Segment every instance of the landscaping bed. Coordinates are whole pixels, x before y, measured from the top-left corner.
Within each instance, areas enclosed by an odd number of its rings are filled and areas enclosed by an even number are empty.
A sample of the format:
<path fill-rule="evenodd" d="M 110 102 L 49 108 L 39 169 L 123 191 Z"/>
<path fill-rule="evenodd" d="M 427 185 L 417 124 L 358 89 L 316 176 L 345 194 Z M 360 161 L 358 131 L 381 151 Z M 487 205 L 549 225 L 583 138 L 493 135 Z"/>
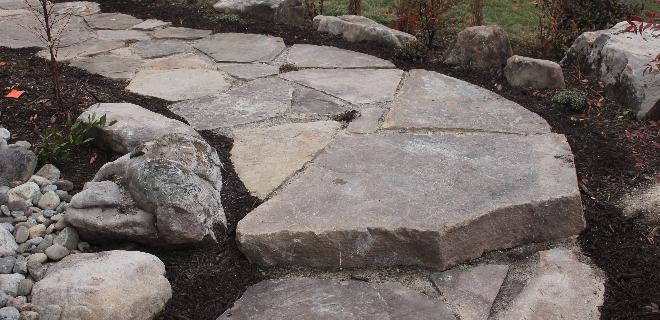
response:
<path fill-rule="evenodd" d="M 625 108 L 606 101 L 600 106 L 584 112 L 577 112 L 565 107 L 553 104 L 549 93 L 520 91 L 509 88 L 501 76 L 454 69 L 436 62 L 439 54 L 451 38 L 440 42 L 438 53 L 421 62 L 412 62 L 395 59 L 395 51 L 374 45 L 347 43 L 339 38 L 314 32 L 310 27 L 288 27 L 247 20 L 225 24 L 216 20 L 217 15 L 211 8 L 160 1 L 101 1 L 104 12 L 123 12 L 142 18 L 156 18 L 173 22 L 178 25 L 224 32 L 242 32 L 269 34 L 282 37 L 287 44 L 302 43 L 335 46 L 391 59 L 402 69 L 423 68 L 456 77 L 492 90 L 538 114 L 547 120 L 555 132 L 566 135 L 574 152 L 578 178 L 583 185 L 583 199 L 588 227 L 579 239 L 583 249 L 608 276 L 605 304 L 601 316 L 606 319 L 641 319 L 658 317 L 647 306 L 660 302 L 660 293 L 656 290 L 660 283 L 660 247 L 647 238 L 650 228 L 623 218 L 620 210 L 613 205 L 614 201 L 634 188 L 657 179 L 658 158 L 658 135 L 648 141 L 635 141 L 631 144 L 625 133 L 635 131 L 649 124 L 628 118 Z M 229 159 L 232 140 L 203 131 L 204 138 L 217 149 L 224 166 L 222 200 L 229 223 L 229 233 L 222 236 L 217 243 L 190 249 L 177 250 L 139 249 L 157 255 L 165 264 L 174 295 L 160 319 L 214 319 L 232 304 L 248 286 L 264 277 L 255 266 L 250 264 L 237 249 L 233 233 L 237 222 L 260 202 L 250 196 L 238 178 Z M 39 140 L 37 132 L 51 125 L 64 126 L 67 112 L 74 117 L 91 104 L 97 102 L 130 102 L 175 119 L 162 100 L 135 95 L 124 90 L 126 83 L 88 74 L 78 69 L 62 66 L 65 103 L 63 107 L 55 106 L 49 99 L 49 83 L 42 78 L 48 71 L 46 62 L 33 56 L 36 51 L 0 49 L 0 83 L 4 89 L 14 88 L 26 91 L 26 95 L 16 100 L 3 99 L 2 110 L 3 123 L 17 139 L 35 143 Z M 92 177 L 101 165 L 116 158 L 115 154 L 91 146 L 59 166 L 65 178 L 73 181 L 78 188 Z M 599 97 L 601 90 L 597 82 L 580 76 L 579 70 L 568 68 L 564 70 L 569 88 L 587 92 L 592 99 Z M 530 54 L 534 48 L 516 47 L 513 51 L 518 54 Z M 95 162 L 89 162 L 95 153 Z M 637 153 L 633 156 L 631 145 Z"/>

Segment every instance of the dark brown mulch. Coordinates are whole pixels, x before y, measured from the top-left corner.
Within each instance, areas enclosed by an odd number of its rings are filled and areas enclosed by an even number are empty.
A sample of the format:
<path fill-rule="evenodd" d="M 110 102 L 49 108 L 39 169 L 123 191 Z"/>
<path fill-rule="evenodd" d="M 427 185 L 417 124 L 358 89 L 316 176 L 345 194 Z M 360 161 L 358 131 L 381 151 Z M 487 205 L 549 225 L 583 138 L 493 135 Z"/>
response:
<path fill-rule="evenodd" d="M 450 68 L 437 62 L 441 54 L 435 54 L 422 62 L 410 62 L 397 59 L 393 50 L 375 45 L 348 43 L 337 37 L 316 33 L 309 26 L 297 27 L 282 26 L 243 19 L 237 23 L 224 23 L 217 20 L 217 14 L 209 7 L 163 0 L 146 1 L 134 0 L 102 0 L 103 11 L 128 13 L 141 18 L 157 18 L 187 27 L 211 29 L 217 32 L 244 32 L 268 34 L 283 37 L 287 44 L 304 43 L 328 45 L 366 53 L 392 60 L 402 69 L 421 68 L 438 71 L 495 91 L 544 117 L 556 132 L 566 135 L 575 155 L 578 178 L 584 186 L 583 200 L 587 225 L 579 240 L 584 250 L 608 275 L 605 304 L 602 308 L 602 319 L 660 319 L 660 315 L 652 313 L 647 307 L 660 302 L 660 246 L 647 238 L 650 228 L 623 218 L 621 211 L 610 202 L 641 184 L 654 180 L 657 175 L 659 153 L 653 143 L 658 143 L 658 135 L 630 144 L 625 132 L 633 132 L 647 126 L 646 122 L 628 119 L 624 115 L 624 108 L 606 101 L 603 105 L 584 112 L 576 112 L 552 103 L 549 92 L 524 92 L 508 88 L 499 74 L 487 74 Z M 227 155 L 231 148 L 231 140 L 203 132 L 206 139 L 218 150 L 225 165 L 223 199 L 226 214 L 231 222 L 229 232 L 223 234 L 218 244 L 183 250 L 161 250 L 145 249 L 159 256 L 166 264 L 175 295 L 159 319 L 215 319 L 238 298 L 248 285 L 262 278 L 257 269 L 248 263 L 236 248 L 233 232 L 237 221 L 258 204 L 255 199 L 249 196 L 233 171 Z M 14 85 L 29 89 L 26 99 L 15 101 L 2 100 L 3 123 L 9 117 L 9 129 L 22 139 L 35 143 L 36 136 L 24 126 L 47 125 L 51 113 L 60 114 L 55 123 L 60 125 L 62 111 L 37 98 L 48 97 L 47 84 L 42 77 L 46 73 L 42 60 L 31 58 L 29 49 L 16 51 L 0 49 L 0 61 L 10 62 L 11 69 L 0 65 L 0 83 L 5 90 Z M 88 90 L 101 99 L 130 101 L 170 116 L 161 100 L 137 96 L 123 91 L 124 84 L 69 68 L 64 72 L 69 77 L 66 96 L 75 97 L 68 104 L 79 110 L 95 100 Z M 80 183 L 92 176 L 98 166 L 113 155 L 105 154 L 91 167 L 87 162 L 92 152 L 103 152 L 92 148 L 78 155 L 62 168 L 66 176 Z M 565 70 L 569 86 L 589 93 L 592 99 L 600 97 L 601 91 L 597 82 L 581 77 L 577 70 L 569 68 Z M 534 56 L 534 48 L 516 47 L 514 52 Z M 452 39 L 449 35 L 438 42 L 439 52 L 446 48 Z M 29 120 L 36 113 L 37 119 Z"/>

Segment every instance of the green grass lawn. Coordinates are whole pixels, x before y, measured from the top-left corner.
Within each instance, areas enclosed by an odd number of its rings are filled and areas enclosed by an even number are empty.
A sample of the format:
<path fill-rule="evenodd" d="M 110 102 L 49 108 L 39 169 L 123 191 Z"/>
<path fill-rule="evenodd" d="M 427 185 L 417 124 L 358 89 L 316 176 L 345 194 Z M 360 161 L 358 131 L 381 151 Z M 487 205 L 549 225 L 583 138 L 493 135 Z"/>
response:
<path fill-rule="evenodd" d="M 536 8 L 533 0 L 486 0 L 484 11 L 485 20 L 487 24 L 495 24 L 500 26 L 507 31 L 511 39 L 516 42 L 527 43 L 533 42 L 538 22 L 536 12 Z M 387 25 L 391 24 L 395 21 L 396 9 L 395 10 L 397 0 L 363 0 L 363 15 L 374 20 Z M 324 15 L 341 15 L 346 14 L 346 9 L 348 0 L 326 0 L 324 4 Z M 470 0 L 461 0 L 461 3 L 451 10 L 450 16 L 460 20 L 465 19 L 469 11 Z M 625 0 L 632 3 L 645 3 L 647 9 L 660 11 L 660 4 L 649 0 Z"/>

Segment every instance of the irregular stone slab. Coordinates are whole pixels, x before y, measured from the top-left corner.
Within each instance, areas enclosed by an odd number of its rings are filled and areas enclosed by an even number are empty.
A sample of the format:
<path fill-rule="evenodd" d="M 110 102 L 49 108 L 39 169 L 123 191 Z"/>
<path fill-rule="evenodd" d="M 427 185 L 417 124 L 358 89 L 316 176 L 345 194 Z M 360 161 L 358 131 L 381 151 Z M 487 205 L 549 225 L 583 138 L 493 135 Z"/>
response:
<path fill-rule="evenodd" d="M 96 55 L 114 50 L 125 46 L 125 41 L 115 41 L 101 40 L 94 38 L 77 44 L 59 49 L 57 57 L 58 61 L 68 61 L 77 58 Z M 50 58 L 50 54 L 48 50 L 41 50 L 37 55 L 48 60 Z"/>
<path fill-rule="evenodd" d="M 150 59 L 163 57 L 181 53 L 190 53 L 194 52 L 194 48 L 186 42 L 178 40 L 169 40 L 154 40 L 140 41 L 131 47 L 131 51 L 136 54 L 137 54 L 143 58 Z"/>
<path fill-rule="evenodd" d="M 206 57 L 191 53 L 185 53 L 181 54 L 177 54 L 166 57 L 154 59 L 146 60 L 144 64 L 145 69 L 167 70 L 172 69 L 202 69 L 217 70 L 215 63 Z"/>
<path fill-rule="evenodd" d="M 258 63 L 254 64 L 222 64 L 218 65 L 219 69 L 227 73 L 232 76 L 241 80 L 250 81 L 256 79 L 278 74 L 280 69 L 276 66 L 269 65 Z"/>
<path fill-rule="evenodd" d="M 170 39 L 193 40 L 203 38 L 210 35 L 213 32 L 210 30 L 194 29 L 181 27 L 166 27 L 168 28 L 158 29 L 153 32 L 153 37 L 159 39 Z"/>
<path fill-rule="evenodd" d="M 221 0 L 213 6 L 218 11 L 230 14 L 238 14 L 256 19 L 280 24 L 301 25 L 305 22 L 305 9 L 301 0 L 252 0 L 248 1 L 238 0 Z"/>
<path fill-rule="evenodd" d="M 521 88 L 544 89 L 565 89 L 565 82 L 562 69 L 560 65 L 553 61 L 530 58 L 514 55 L 507 60 L 507 64 L 504 70 L 504 74 L 508 82 L 511 86 Z"/>
<path fill-rule="evenodd" d="M 285 50 L 286 47 L 282 38 L 256 34 L 228 33 L 219 33 L 198 41 L 194 43 L 194 47 L 213 58 L 217 62 L 239 62 L 243 63 L 254 62 L 270 62 L 281 53 Z"/>
<path fill-rule="evenodd" d="M 171 22 L 166 22 L 161 20 L 153 19 L 148 19 L 130 28 L 136 30 L 150 31 L 167 27 L 171 25 Z"/>
<path fill-rule="evenodd" d="M 483 131 L 527 134 L 540 133 L 548 133 L 552 130 L 543 118 L 519 105 L 483 88 L 435 72 L 423 70 L 412 70 L 385 118 L 383 129 L 436 129 L 466 131 Z"/>
<path fill-rule="evenodd" d="M 308 166 L 303 174 L 267 202 L 258 207 L 238 223 L 237 238 L 241 249 L 251 261 L 263 265 L 301 265 L 313 267 L 355 267 L 409 265 L 446 268 L 480 256 L 486 251 L 514 247 L 522 244 L 569 237 L 580 233 L 585 226 L 572 155 L 564 136 L 553 134 L 525 136 L 493 134 L 447 134 L 428 135 L 404 134 L 339 136 Z"/>
<path fill-rule="evenodd" d="M 45 47 L 45 43 L 29 30 L 33 28 L 37 28 L 41 30 L 40 24 L 31 13 L 26 15 L 15 15 L 4 18 L 0 21 L 0 46 L 12 48 L 41 47 Z M 82 17 L 76 16 L 72 16 L 62 34 L 60 41 L 60 47 L 67 47 L 87 40 L 94 37 L 94 33 L 87 25 Z"/>
<path fill-rule="evenodd" d="M 362 134 L 369 133 L 373 133 L 377 131 L 380 126 L 380 122 L 385 112 L 384 109 L 373 107 L 375 108 L 371 108 L 359 109 L 360 116 L 349 123 L 347 130 L 349 132 Z"/>
<path fill-rule="evenodd" d="M 91 28 L 98 29 L 123 30 L 128 29 L 144 21 L 142 20 L 126 14 L 120 13 L 100 13 L 85 17 L 85 19 Z"/>
<path fill-rule="evenodd" d="M 105 114 L 108 121 L 118 121 L 112 126 L 108 126 L 100 128 L 96 136 L 96 140 L 99 144 L 110 148 L 114 151 L 123 154 L 127 153 L 145 142 L 156 140 L 168 134 L 178 133 L 198 137 L 198 133 L 189 126 L 179 121 L 172 119 L 166 117 L 133 104 L 127 103 L 102 103 L 93 105 L 86 110 L 79 116 L 78 121 L 87 121 L 90 115 L 95 114 L 97 118 Z"/>
<path fill-rule="evenodd" d="M 532 277 L 506 310 L 496 315 L 493 319 L 504 320 L 531 319 L 578 319 L 593 320 L 600 319 L 599 306 L 603 304 L 604 290 L 604 280 L 588 265 L 579 261 L 574 253 L 568 249 L 557 248 L 539 253 L 540 258 L 532 273 Z"/>
<path fill-rule="evenodd" d="M 413 291 L 393 282 L 373 283 L 352 280 L 344 281 L 308 278 L 292 278 L 279 280 L 266 280 L 248 288 L 241 298 L 235 303 L 234 307 L 226 311 L 217 319 L 248 320 L 295 319 L 377 320 L 386 319 L 398 320 L 411 319 L 420 319 L 455 320 L 456 318 L 442 301 L 432 299 L 420 293 Z"/>
<path fill-rule="evenodd" d="M 3 9 L 8 10 L 25 9 L 29 9 L 29 5 L 23 0 L 0 0 L 0 8 Z M 30 0 L 30 4 L 34 6 L 38 4 L 38 0 Z"/>
<path fill-rule="evenodd" d="M 266 128 L 240 129 L 233 132 L 234 143 L 231 153 L 231 159 L 238 176 L 252 194 L 259 198 L 264 199 L 298 170 L 302 169 L 303 165 L 313 159 L 332 139 L 341 127 L 340 123 L 333 121 L 321 121 L 317 122 L 285 124 Z"/>
<path fill-rule="evenodd" d="M 108 251 L 97 253 L 81 253 L 68 256 L 48 269 L 46 277 L 34 284 L 32 291 L 32 303 L 39 308 L 46 308 L 50 305 L 59 305 L 61 309 L 61 319 L 100 320 L 123 319 L 150 319 L 161 310 L 172 295 L 170 284 L 166 278 L 164 265 L 156 256 L 136 251 Z"/>
<path fill-rule="evenodd" d="M 392 100 L 404 71 L 396 69 L 375 70 L 359 69 L 351 69 L 347 70 L 337 69 L 307 69 L 303 70 L 281 74 L 280 77 L 318 90 L 355 104 L 384 102 Z"/>
<path fill-rule="evenodd" d="M 144 95 L 151 96 L 171 101 L 176 101 L 192 99 L 206 96 L 227 90 L 232 86 L 228 77 L 225 73 L 219 71 L 204 69 L 172 69 L 170 70 L 140 70 L 129 84 L 126 89 L 132 92 Z"/>
<path fill-rule="evenodd" d="M 458 267 L 448 271 L 432 274 L 431 279 L 436 287 L 440 291 L 462 320 L 487 320 L 492 306 L 508 273 L 509 265 L 486 264 L 464 269 Z"/>
<path fill-rule="evenodd" d="M 31 11 L 24 9 L 16 9 L 8 10 L 0 9 L 0 18 L 5 17 L 20 15 L 31 14 Z"/>
<path fill-rule="evenodd" d="M 336 98 L 313 89 L 301 86 L 297 86 L 293 92 L 292 107 L 292 111 L 302 113 L 308 115 L 336 115 L 346 111 L 351 107 L 347 103 Z"/>
<path fill-rule="evenodd" d="M 584 33 L 577 38 L 562 61 L 562 65 L 580 64 L 606 84 L 607 93 L 612 98 L 623 105 L 635 108 L 639 119 L 660 119 L 660 77 L 645 74 L 646 65 L 655 59 L 660 50 L 660 37 L 653 36 L 652 28 L 647 28 L 642 35 L 621 31 L 627 27 L 628 23 L 624 21 L 616 25 L 612 29 Z"/>
<path fill-rule="evenodd" d="M 143 64 L 143 60 L 128 57 L 124 57 L 113 55 L 96 55 L 98 56 L 86 57 L 74 60 L 70 64 L 70 65 L 87 71 L 94 74 L 98 74 L 113 79 L 129 79 L 133 78 Z"/>
<path fill-rule="evenodd" d="M 479 26 L 469 27 L 465 29 L 458 34 L 456 42 L 448 54 L 444 62 L 450 65 L 456 65 L 468 68 L 483 69 L 501 69 L 506 65 L 507 59 L 513 55 L 509 39 L 507 33 L 499 27 L 494 25 L 488 26 Z"/>
<path fill-rule="evenodd" d="M 142 31 L 136 30 L 98 30 L 97 35 L 98 39 L 102 40 L 111 41 L 132 41 L 149 40 L 152 38 L 148 34 Z"/>
<path fill-rule="evenodd" d="M 17 181 L 26 182 L 33 174 L 37 165 L 37 156 L 31 151 L 25 148 L 17 146 L 13 146 L 4 148 L 0 147 L 0 186 L 8 186 L 13 181 Z"/>
<path fill-rule="evenodd" d="M 212 96 L 203 97 L 198 99 L 179 102 L 168 107 L 172 111 L 185 119 L 197 130 L 209 130 L 233 127 L 257 122 L 284 115 L 291 103 L 292 88 L 287 82 L 277 78 L 267 79 L 258 79 L 224 93 Z"/>
<path fill-rule="evenodd" d="M 326 46 L 320 46 L 304 44 L 295 44 L 289 50 L 287 58 L 287 63 L 299 68 L 394 68 L 395 65 L 386 60 L 369 55 L 352 51 Z"/>
<path fill-rule="evenodd" d="M 416 41 L 416 38 L 410 34 L 389 28 L 372 20 L 362 16 L 348 15 L 340 16 L 336 17 L 319 15 L 313 18 L 313 26 L 317 31 L 329 33 L 335 35 L 342 35 L 345 40 L 351 42 L 371 41 L 394 47 L 401 47 L 404 43 Z"/>
<path fill-rule="evenodd" d="M 54 12 L 57 14 L 64 14 L 69 13 L 81 16 L 87 16 L 100 13 L 101 12 L 101 8 L 99 4 L 95 2 L 83 1 L 70 1 L 72 2 L 56 3 L 54 6 Z"/>

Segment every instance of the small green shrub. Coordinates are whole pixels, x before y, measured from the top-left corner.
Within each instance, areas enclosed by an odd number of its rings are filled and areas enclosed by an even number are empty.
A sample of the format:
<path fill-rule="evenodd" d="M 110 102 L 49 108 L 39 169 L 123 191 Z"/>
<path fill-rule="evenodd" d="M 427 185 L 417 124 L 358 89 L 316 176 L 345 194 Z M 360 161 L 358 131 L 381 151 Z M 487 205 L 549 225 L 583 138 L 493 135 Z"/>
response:
<path fill-rule="evenodd" d="M 216 17 L 216 21 L 218 22 L 227 23 L 237 23 L 241 20 L 239 16 L 235 14 L 221 14 Z"/>
<path fill-rule="evenodd" d="M 65 132 L 54 126 L 49 128 L 44 132 L 40 133 L 41 140 L 37 145 L 35 149 L 41 163 L 49 163 L 58 164 L 70 157 L 73 152 L 95 140 L 91 136 L 92 131 L 101 127 L 114 125 L 116 121 L 108 122 L 105 114 L 98 119 L 95 113 L 88 116 L 87 122 L 74 121 L 70 116 L 67 116 L 67 123 Z"/>
<path fill-rule="evenodd" d="M 556 93 L 551 100 L 555 103 L 564 105 L 568 106 L 573 109 L 579 111 L 584 109 L 587 105 L 588 101 L 587 97 L 584 93 L 570 90 L 566 90 Z"/>

